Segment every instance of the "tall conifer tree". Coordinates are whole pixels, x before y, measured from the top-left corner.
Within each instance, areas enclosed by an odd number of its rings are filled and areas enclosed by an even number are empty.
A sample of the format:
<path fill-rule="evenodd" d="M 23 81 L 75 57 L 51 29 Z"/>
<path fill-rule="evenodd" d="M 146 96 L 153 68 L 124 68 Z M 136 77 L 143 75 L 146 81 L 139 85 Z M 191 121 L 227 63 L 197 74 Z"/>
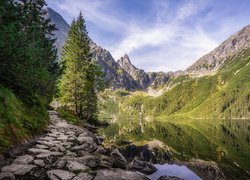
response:
<path fill-rule="evenodd" d="M 85 21 L 81 12 L 77 20 L 73 20 L 71 27 L 68 34 L 68 38 L 63 48 L 62 61 L 64 68 L 64 72 L 61 80 L 60 87 L 61 101 L 63 105 L 74 111 L 76 115 L 82 119 L 86 120 L 90 123 L 97 119 L 97 108 L 96 85 L 97 79 L 100 74 L 98 67 L 95 62 L 92 58 L 90 51 L 90 40 L 86 28 Z"/>

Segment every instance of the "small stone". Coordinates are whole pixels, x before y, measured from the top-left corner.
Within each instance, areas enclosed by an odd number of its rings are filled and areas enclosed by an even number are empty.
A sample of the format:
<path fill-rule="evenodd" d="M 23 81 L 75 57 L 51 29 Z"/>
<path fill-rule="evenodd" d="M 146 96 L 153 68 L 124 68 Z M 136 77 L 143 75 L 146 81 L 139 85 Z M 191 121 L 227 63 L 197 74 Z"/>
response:
<path fill-rule="evenodd" d="M 19 156 L 15 159 L 13 163 L 16 164 L 27 164 L 31 163 L 34 159 L 34 157 L 30 155 L 26 155 L 22 156 Z"/>
<path fill-rule="evenodd" d="M 0 180 L 16 180 L 16 179 L 14 175 L 10 173 L 0 173 Z"/>
<path fill-rule="evenodd" d="M 145 174 L 149 175 L 157 171 L 157 168 L 153 165 L 147 162 L 143 161 L 142 161 L 135 159 L 130 165 L 129 167 L 130 169 L 138 171 Z"/>
<path fill-rule="evenodd" d="M 76 157 L 77 155 L 75 152 L 67 151 L 66 156 L 72 156 Z"/>
<path fill-rule="evenodd" d="M 95 176 L 94 180 L 149 180 L 146 176 L 140 173 L 129 171 L 122 170 L 120 169 L 109 170 L 103 169 L 105 170 L 101 170 L 97 171 L 97 175 Z"/>
<path fill-rule="evenodd" d="M 67 141 L 68 139 L 68 137 L 64 135 L 65 136 L 61 136 L 56 139 L 62 141 Z"/>
<path fill-rule="evenodd" d="M 156 180 L 184 180 L 184 179 L 174 176 L 161 176 Z"/>
<path fill-rule="evenodd" d="M 38 141 L 36 142 L 42 145 L 45 145 L 49 147 L 53 147 L 54 145 L 55 144 L 50 142 L 44 141 Z"/>
<path fill-rule="evenodd" d="M 73 180 L 93 180 L 94 178 L 94 176 L 86 173 L 80 173 L 80 174 L 73 178 Z"/>
<path fill-rule="evenodd" d="M 37 144 L 35 147 L 39 149 L 48 149 L 49 147 L 45 145 Z"/>
<path fill-rule="evenodd" d="M 77 140 L 79 143 L 80 144 L 85 144 L 83 143 L 92 144 L 94 143 L 94 141 L 92 137 L 81 137 L 81 136 L 77 138 Z"/>
<path fill-rule="evenodd" d="M 106 154 L 107 151 L 105 150 L 103 146 L 98 146 L 95 152 L 99 154 Z"/>
<path fill-rule="evenodd" d="M 41 138 L 40 139 L 40 140 L 51 141 L 55 140 L 55 138 L 54 137 L 46 136 Z"/>
<path fill-rule="evenodd" d="M 56 145 L 56 147 L 58 147 L 61 152 L 65 152 L 66 150 L 63 146 L 59 145 Z"/>
<path fill-rule="evenodd" d="M 95 143 L 91 144 L 88 144 L 86 143 L 79 146 L 75 146 L 71 148 L 73 149 L 70 150 L 74 151 L 83 150 L 88 152 L 92 152 L 96 150 L 97 149 L 97 145 Z"/>
<path fill-rule="evenodd" d="M 127 164 L 127 161 L 124 157 L 119 151 L 118 149 L 114 149 L 111 153 L 111 157 L 113 162 L 113 166 L 117 168 L 126 168 Z"/>
<path fill-rule="evenodd" d="M 29 152 L 33 154 L 47 153 L 48 153 L 51 151 L 44 149 L 30 148 L 32 149 L 28 149 L 28 153 Z"/>
<path fill-rule="evenodd" d="M 44 161 L 41 159 L 36 159 L 35 161 L 34 159 L 34 164 L 40 166 L 40 167 L 44 167 L 45 165 Z"/>
<path fill-rule="evenodd" d="M 68 140 L 70 142 L 72 142 L 76 140 L 76 137 L 69 137 Z"/>
<path fill-rule="evenodd" d="M 52 156 L 62 156 L 63 154 L 59 152 L 46 152 L 44 153 L 43 153 L 36 155 L 37 158 L 44 159 L 44 158 L 48 159 Z"/>
<path fill-rule="evenodd" d="M 37 166 L 33 165 L 27 165 L 15 164 L 11 164 L 11 165 L 3 167 L 1 171 L 3 173 L 10 173 L 16 175 L 24 175 L 28 173 Z"/>
<path fill-rule="evenodd" d="M 52 180 L 71 180 L 74 176 L 75 178 L 75 174 L 72 173 L 68 171 L 62 170 L 49 170 L 51 171 L 47 171 L 46 173 L 49 179 Z"/>
<path fill-rule="evenodd" d="M 74 172 L 84 171 L 89 170 L 89 167 L 86 166 L 77 162 L 73 161 L 68 161 L 67 165 L 66 166 L 69 171 Z"/>

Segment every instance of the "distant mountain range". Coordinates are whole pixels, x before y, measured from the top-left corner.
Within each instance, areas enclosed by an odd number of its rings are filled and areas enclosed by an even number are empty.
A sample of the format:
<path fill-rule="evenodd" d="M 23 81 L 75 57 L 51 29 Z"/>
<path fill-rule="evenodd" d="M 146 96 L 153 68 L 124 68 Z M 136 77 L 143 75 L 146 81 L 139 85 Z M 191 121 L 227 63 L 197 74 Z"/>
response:
<path fill-rule="evenodd" d="M 144 70 L 136 68 L 132 63 L 128 55 L 126 54 L 117 61 L 115 61 L 110 52 L 95 43 L 91 40 L 91 50 L 95 58 L 101 67 L 105 75 L 105 79 L 110 88 L 114 89 L 139 90 L 144 90 L 148 88 L 155 88 L 159 87 L 174 84 L 170 81 L 180 76 L 200 77 L 206 75 L 210 75 L 216 73 L 225 63 L 229 57 L 234 55 L 242 50 L 250 47 L 250 26 L 247 26 L 241 30 L 222 43 L 222 44 L 209 53 L 202 57 L 184 71 L 170 72 L 145 72 Z M 62 50 L 62 47 L 67 37 L 67 33 L 70 27 L 60 14 L 59 14 L 52 9 L 51 8 L 47 8 L 48 15 L 51 20 L 53 24 L 55 24 L 58 30 L 55 33 L 55 37 L 57 38 L 56 45 L 58 47 L 59 57 Z"/>

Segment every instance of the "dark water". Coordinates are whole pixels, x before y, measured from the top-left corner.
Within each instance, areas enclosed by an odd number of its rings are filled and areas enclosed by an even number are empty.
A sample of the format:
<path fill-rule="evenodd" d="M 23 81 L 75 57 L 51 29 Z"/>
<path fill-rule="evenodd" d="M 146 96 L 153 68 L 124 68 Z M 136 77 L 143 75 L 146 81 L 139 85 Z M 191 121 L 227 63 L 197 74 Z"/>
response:
<path fill-rule="evenodd" d="M 155 167 L 159 170 L 154 173 L 148 176 L 151 180 L 157 180 L 160 176 L 164 176 L 165 175 L 178 177 L 187 180 L 200 180 L 202 179 L 198 176 L 192 171 L 185 166 L 181 166 L 173 164 L 174 165 L 166 164 L 162 165 L 156 164 Z"/>
<path fill-rule="evenodd" d="M 188 160 L 192 158 L 215 161 L 223 170 L 228 177 L 239 177 L 250 172 L 250 120 L 242 119 L 231 119 L 221 120 L 217 119 L 205 120 L 200 119 L 198 120 L 188 120 L 184 119 L 180 120 L 149 120 L 147 119 L 139 120 L 127 117 L 127 118 L 120 119 L 102 131 L 108 139 L 113 141 L 126 140 L 137 143 L 154 140 L 156 139 L 161 141 L 172 148 L 177 152 L 176 157 L 181 160 Z"/>

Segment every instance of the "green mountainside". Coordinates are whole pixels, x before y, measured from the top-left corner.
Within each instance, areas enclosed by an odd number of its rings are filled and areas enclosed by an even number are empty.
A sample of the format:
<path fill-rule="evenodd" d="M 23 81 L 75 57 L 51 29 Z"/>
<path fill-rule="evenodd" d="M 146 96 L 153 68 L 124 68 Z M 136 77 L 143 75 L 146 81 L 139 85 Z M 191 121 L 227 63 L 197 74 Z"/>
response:
<path fill-rule="evenodd" d="M 147 116 L 168 117 L 175 117 L 206 118 L 250 118 L 250 49 L 246 49 L 235 55 L 227 59 L 223 66 L 218 71 L 215 75 L 204 76 L 202 77 L 192 78 L 188 76 L 180 76 L 169 81 L 169 85 L 171 83 L 171 88 L 160 96 L 155 98 L 147 95 L 146 93 L 140 92 L 131 93 L 119 90 L 105 98 L 101 101 L 102 114 L 105 115 L 105 112 L 116 114 L 131 113 L 129 114 L 137 116 L 140 111 Z"/>

